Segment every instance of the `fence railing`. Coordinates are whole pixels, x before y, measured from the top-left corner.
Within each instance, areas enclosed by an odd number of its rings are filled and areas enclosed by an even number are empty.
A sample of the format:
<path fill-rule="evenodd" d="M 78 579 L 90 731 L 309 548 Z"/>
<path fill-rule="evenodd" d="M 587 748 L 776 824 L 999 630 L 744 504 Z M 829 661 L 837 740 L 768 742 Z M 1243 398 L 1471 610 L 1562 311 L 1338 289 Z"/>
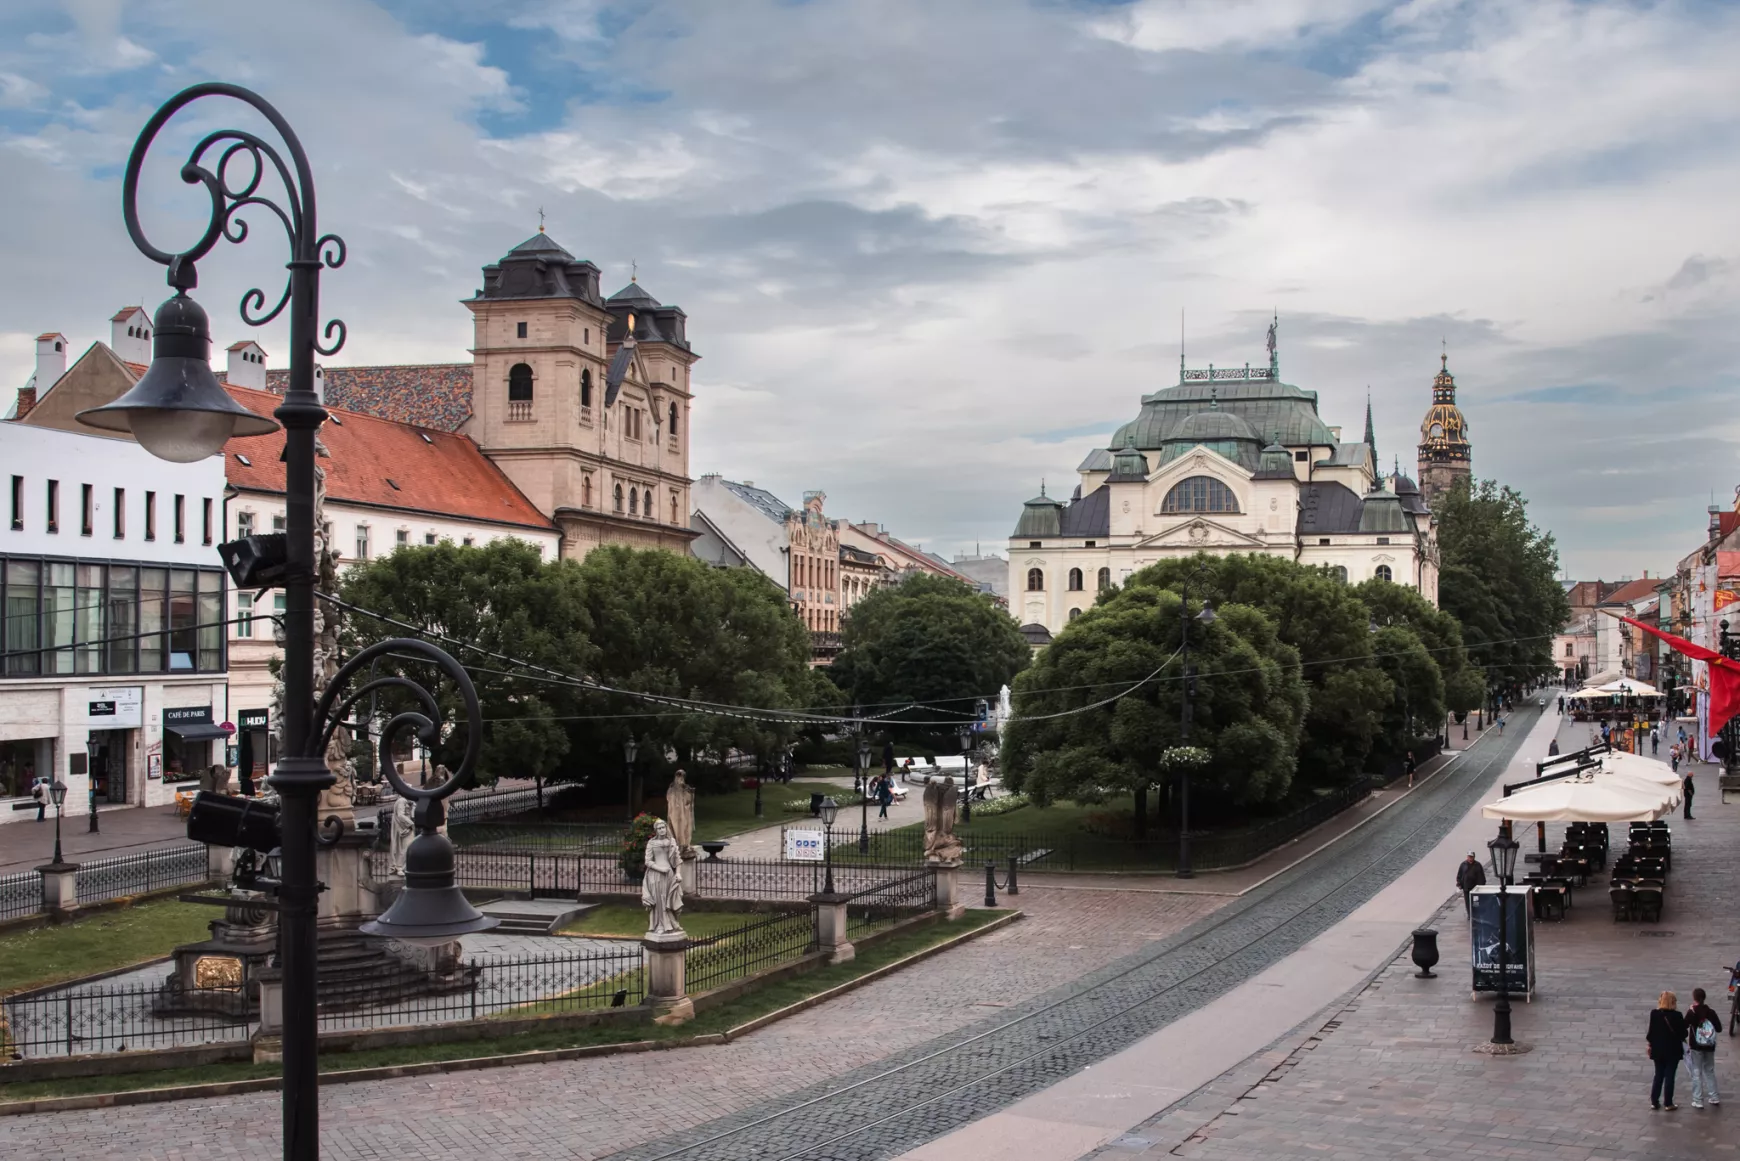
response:
<path fill-rule="evenodd" d="M 937 881 L 935 868 L 926 868 L 919 871 L 885 881 L 851 893 L 847 901 L 846 939 L 853 940 L 909 917 L 937 908 Z"/>
<path fill-rule="evenodd" d="M 30 871 L 0 877 L 0 921 L 35 914 L 43 909 L 43 892 L 41 876 L 38 872 Z"/>
<path fill-rule="evenodd" d="M 685 954 L 685 985 L 689 994 L 705 992 L 767 969 L 802 957 L 814 946 L 815 924 L 813 908 L 798 912 L 777 913 L 726 932 L 690 942 Z"/>
<path fill-rule="evenodd" d="M 321 1030 L 350 1030 L 538 1015 L 640 1004 L 645 995 L 646 981 L 641 948 L 633 943 L 607 949 L 589 948 L 568 953 L 456 963 L 434 981 L 414 975 L 386 984 L 372 980 L 322 989 L 319 1012 Z"/>
<path fill-rule="evenodd" d="M 554 823 L 471 822 L 449 827 L 449 838 L 460 848 L 510 852 L 589 853 L 616 853 L 628 831 L 628 824 L 590 823 Z"/>
<path fill-rule="evenodd" d="M 0 1004 L 5 1018 L 0 1030 L 0 1050 L 9 1056 L 25 1058 L 189 1046 L 218 1042 L 246 1040 L 257 1027 L 257 1022 L 201 1009 L 201 1002 L 216 997 L 165 989 L 160 982 L 100 987 L 9 999 Z"/>
<path fill-rule="evenodd" d="M 76 873 L 78 903 L 85 904 L 181 884 L 204 882 L 208 876 L 206 844 L 186 843 L 174 847 L 83 863 Z"/>
<path fill-rule="evenodd" d="M 446 811 L 447 822 L 451 826 L 538 809 L 539 799 L 537 787 L 503 790 L 480 791 L 448 799 Z M 569 795 L 580 789 L 570 784 L 543 789 L 543 801 L 545 809 L 556 808 Z"/>

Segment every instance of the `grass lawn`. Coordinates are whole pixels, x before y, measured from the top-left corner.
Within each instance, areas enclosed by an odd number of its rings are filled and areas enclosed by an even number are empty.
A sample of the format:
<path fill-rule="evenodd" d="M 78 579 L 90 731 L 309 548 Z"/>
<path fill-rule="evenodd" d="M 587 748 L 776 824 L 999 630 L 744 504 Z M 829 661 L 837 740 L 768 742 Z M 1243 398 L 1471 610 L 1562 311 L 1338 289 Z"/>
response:
<path fill-rule="evenodd" d="M 648 922 L 645 910 L 639 906 L 605 904 L 587 913 L 559 930 L 558 935 L 581 936 L 595 935 L 638 938 L 645 934 Z M 768 912 L 732 911 L 687 911 L 682 916 L 683 930 L 693 939 L 706 938 L 770 916 Z"/>
<path fill-rule="evenodd" d="M 516 1034 L 493 1039 L 322 1055 L 319 1067 L 324 1072 L 646 1040 L 663 1041 L 721 1032 L 857 978 L 894 961 L 981 926 L 1008 913 L 1002 910 L 973 910 L 958 922 L 927 925 L 860 949 L 854 960 L 769 984 L 704 1012 L 686 1024 L 670 1027 L 649 1024 L 607 1025 Z M 235 1063 L 119 1075 L 9 1084 L 2 1099 L 16 1100 L 220 1082 L 281 1075 L 281 1065 Z"/>
<path fill-rule="evenodd" d="M 790 801 L 801 801 L 807 804 L 812 793 L 840 795 L 840 788 L 831 782 L 793 781 L 789 784 L 769 782 L 762 786 L 764 817 L 758 820 L 754 813 L 755 791 L 739 789 L 725 794 L 697 796 L 695 804 L 696 819 L 694 841 L 698 843 L 785 821 L 797 821 L 808 814 L 789 814 L 781 811 L 781 804 Z"/>
<path fill-rule="evenodd" d="M 123 967 L 167 955 L 177 945 L 209 937 L 209 923 L 223 914 L 219 908 L 159 899 L 134 906 L 88 915 L 67 924 L 46 926 L 0 936 L 0 994 L 40 986 Z"/>

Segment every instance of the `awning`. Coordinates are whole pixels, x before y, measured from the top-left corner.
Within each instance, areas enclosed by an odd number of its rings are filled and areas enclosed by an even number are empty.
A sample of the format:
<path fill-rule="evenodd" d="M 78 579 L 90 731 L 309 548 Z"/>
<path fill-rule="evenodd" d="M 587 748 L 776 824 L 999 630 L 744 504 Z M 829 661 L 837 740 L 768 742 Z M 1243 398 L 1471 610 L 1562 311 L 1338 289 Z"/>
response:
<path fill-rule="evenodd" d="M 186 741 L 199 741 L 226 738 L 230 735 L 217 725 L 209 723 L 166 723 L 163 729 Z"/>
<path fill-rule="evenodd" d="M 1680 804 L 1679 788 L 1650 783 L 1629 774 L 1587 773 L 1533 786 L 1482 806 L 1483 817 L 1528 822 L 1564 822 L 1569 821 L 1614 822 L 1652 821 L 1670 813 Z"/>

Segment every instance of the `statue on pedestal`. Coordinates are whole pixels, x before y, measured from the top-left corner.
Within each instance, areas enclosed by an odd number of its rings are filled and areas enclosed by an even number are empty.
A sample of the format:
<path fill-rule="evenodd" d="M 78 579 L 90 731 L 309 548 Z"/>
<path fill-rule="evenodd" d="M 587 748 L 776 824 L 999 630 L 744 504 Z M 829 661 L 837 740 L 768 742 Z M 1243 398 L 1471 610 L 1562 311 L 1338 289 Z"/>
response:
<path fill-rule="evenodd" d="M 389 875 L 401 878 L 405 872 L 405 861 L 408 848 L 414 836 L 414 800 L 400 796 L 395 802 L 391 819 Z"/>
<path fill-rule="evenodd" d="M 696 857 L 692 844 L 694 825 L 694 790 L 686 781 L 686 775 L 682 769 L 678 769 L 666 793 L 668 825 L 683 860 L 692 860 Z"/>
<path fill-rule="evenodd" d="M 928 778 L 923 795 L 925 822 L 925 860 L 927 864 L 939 866 L 959 866 L 963 853 L 963 846 L 953 832 L 955 823 L 959 789 L 954 781 L 947 777 Z"/>
<path fill-rule="evenodd" d="M 654 835 L 646 845 L 641 894 L 643 905 L 649 912 L 648 935 L 682 935 L 683 930 L 678 919 L 684 902 L 679 866 L 681 859 L 680 849 L 666 821 L 661 819 L 654 823 Z"/>

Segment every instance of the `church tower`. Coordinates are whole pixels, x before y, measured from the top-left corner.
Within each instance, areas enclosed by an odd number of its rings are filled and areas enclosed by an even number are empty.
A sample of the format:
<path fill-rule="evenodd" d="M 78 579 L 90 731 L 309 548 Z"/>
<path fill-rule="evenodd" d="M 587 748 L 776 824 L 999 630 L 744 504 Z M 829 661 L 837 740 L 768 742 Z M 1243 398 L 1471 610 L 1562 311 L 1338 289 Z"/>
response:
<path fill-rule="evenodd" d="M 1438 498 L 1451 490 L 1458 479 L 1468 479 L 1471 475 L 1471 446 L 1467 437 L 1467 424 L 1455 401 L 1455 381 L 1447 366 L 1447 355 L 1441 355 L 1441 370 L 1433 379 L 1433 401 L 1422 423 L 1422 440 L 1418 449 L 1418 482 L 1428 506 L 1434 506 Z"/>

